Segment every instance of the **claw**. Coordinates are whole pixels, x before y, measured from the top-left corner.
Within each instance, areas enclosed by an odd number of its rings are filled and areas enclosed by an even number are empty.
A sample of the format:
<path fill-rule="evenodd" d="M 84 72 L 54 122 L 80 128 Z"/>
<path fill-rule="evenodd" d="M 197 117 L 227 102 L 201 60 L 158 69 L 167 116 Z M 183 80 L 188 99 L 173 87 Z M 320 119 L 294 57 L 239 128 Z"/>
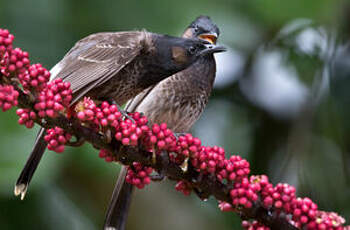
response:
<path fill-rule="evenodd" d="M 120 106 L 116 104 L 120 113 L 126 118 L 131 120 L 133 124 L 135 124 L 135 120 L 129 115 L 127 111 L 123 110 Z"/>
<path fill-rule="evenodd" d="M 113 100 L 109 100 L 111 104 L 113 104 L 117 106 L 119 112 L 126 118 L 131 120 L 133 124 L 134 122 L 135 124 L 135 121 L 132 117 L 128 115 L 128 112 L 121 108 L 116 101 L 112 99 Z"/>
<path fill-rule="evenodd" d="M 174 135 L 177 141 L 179 140 L 177 139 L 181 136 L 185 136 L 187 134 L 185 133 L 174 133 Z"/>
<path fill-rule="evenodd" d="M 21 200 L 23 200 L 26 194 L 28 186 L 25 184 L 19 184 L 15 186 L 14 192 L 15 196 L 17 196 L 21 195 Z"/>
<path fill-rule="evenodd" d="M 107 101 L 112 104 L 117 106 L 119 112 L 126 118 L 131 120 L 133 124 L 134 123 L 135 125 L 135 121 L 133 117 L 129 116 L 128 112 L 121 108 L 118 104 L 114 99 L 108 99 Z"/>

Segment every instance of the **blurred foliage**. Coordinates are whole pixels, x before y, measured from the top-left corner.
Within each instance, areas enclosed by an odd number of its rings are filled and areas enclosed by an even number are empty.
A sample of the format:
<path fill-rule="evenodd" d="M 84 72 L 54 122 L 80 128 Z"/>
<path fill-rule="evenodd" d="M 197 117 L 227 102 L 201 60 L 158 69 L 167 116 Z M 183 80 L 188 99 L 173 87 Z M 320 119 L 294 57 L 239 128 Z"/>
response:
<path fill-rule="evenodd" d="M 221 30 L 220 42 L 230 47 L 230 52 L 218 55 L 218 75 L 215 89 L 207 109 L 192 131 L 208 145 L 219 145 L 225 147 L 228 153 L 240 154 L 250 160 L 253 173 L 270 175 L 274 183 L 287 182 L 297 186 L 299 195 L 308 196 L 317 201 L 322 209 L 337 211 L 349 220 L 350 212 L 349 185 L 350 181 L 350 123 L 348 118 L 350 114 L 350 50 L 348 41 L 350 33 L 350 3 L 345 0 L 296 0 L 292 1 L 262 0 L 241 1 L 237 0 L 166 1 L 158 0 L 99 1 L 39 0 L 0 0 L 0 28 L 7 28 L 16 36 L 15 45 L 29 51 L 33 63 L 40 62 L 49 68 L 57 62 L 77 40 L 93 32 L 130 30 L 143 28 L 154 32 L 179 35 L 190 22 L 199 15 L 209 15 L 217 24 Z M 0 114 L 0 207 L 0 229 L 101 229 L 105 212 L 119 168 L 116 164 L 107 164 L 97 157 L 97 151 L 88 145 L 80 148 L 70 148 L 60 155 L 47 152 L 36 173 L 25 200 L 21 201 L 13 195 L 13 186 L 28 155 L 35 137 L 35 131 L 17 125 L 15 111 Z M 196 196 L 185 197 L 173 189 L 174 182 L 154 183 L 135 194 L 127 229 L 238 229 L 241 223 L 235 214 L 219 212 L 214 199 L 202 203 Z"/>

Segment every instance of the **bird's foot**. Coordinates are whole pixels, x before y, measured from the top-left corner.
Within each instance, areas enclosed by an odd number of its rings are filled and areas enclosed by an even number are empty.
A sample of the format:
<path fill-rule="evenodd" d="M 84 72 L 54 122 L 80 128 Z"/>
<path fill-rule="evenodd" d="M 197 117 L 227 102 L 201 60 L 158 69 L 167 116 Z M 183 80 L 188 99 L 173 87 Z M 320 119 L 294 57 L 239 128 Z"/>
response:
<path fill-rule="evenodd" d="M 119 112 L 126 118 L 131 120 L 133 124 L 134 122 L 135 124 L 135 120 L 130 116 L 129 115 L 127 111 L 121 108 L 122 107 L 118 105 L 120 104 L 116 103 L 117 102 L 113 99 L 109 100 L 110 103 L 116 105 L 117 107 Z"/>
<path fill-rule="evenodd" d="M 16 184 L 15 187 L 14 192 L 15 196 L 19 196 L 19 195 L 21 196 L 21 200 L 23 200 L 26 194 L 28 186 L 29 185 L 25 184 L 21 183 L 23 184 Z"/>
<path fill-rule="evenodd" d="M 129 115 L 127 111 L 123 109 L 118 105 L 117 104 L 118 110 L 124 117 L 125 118 L 130 119 L 132 122 L 133 123 L 135 124 L 135 120 Z"/>
<path fill-rule="evenodd" d="M 177 133 L 174 132 L 174 135 L 177 141 L 180 136 L 184 136 L 187 134 L 185 133 L 181 133 L 183 132 Z"/>

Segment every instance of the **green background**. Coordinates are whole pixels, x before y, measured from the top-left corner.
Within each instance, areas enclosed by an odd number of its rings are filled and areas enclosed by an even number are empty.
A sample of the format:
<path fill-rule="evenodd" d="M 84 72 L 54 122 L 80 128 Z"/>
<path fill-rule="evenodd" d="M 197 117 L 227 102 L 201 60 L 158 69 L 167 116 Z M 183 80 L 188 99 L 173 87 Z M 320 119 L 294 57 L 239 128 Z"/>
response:
<path fill-rule="evenodd" d="M 226 148 L 228 154 L 240 154 L 251 162 L 252 173 L 267 174 L 274 183 L 285 182 L 295 185 L 300 196 L 308 196 L 317 202 L 322 209 L 338 212 L 350 219 L 349 172 L 349 139 L 350 57 L 349 52 L 340 52 L 349 37 L 350 23 L 349 1 L 325 0 L 296 0 L 292 1 L 270 0 L 247 0 L 241 1 L 227 0 L 175 1 L 153 0 L 142 1 L 130 0 L 124 1 L 86 0 L 82 1 L 64 0 L 0 0 L 0 28 L 7 28 L 16 36 L 15 45 L 29 52 L 32 63 L 40 62 L 49 69 L 81 38 L 95 32 L 146 29 L 153 32 L 180 35 L 186 26 L 199 15 L 209 15 L 222 31 L 219 41 L 231 49 L 227 54 L 219 54 L 217 84 L 206 111 L 193 129 L 193 133 L 202 139 L 205 145 L 219 145 Z M 105 211 L 120 167 L 116 164 L 106 163 L 97 157 L 97 151 L 88 145 L 78 148 L 67 148 L 63 155 L 47 151 L 37 171 L 24 201 L 13 195 L 13 187 L 31 149 L 37 130 L 29 130 L 17 124 L 17 117 L 13 109 L 0 115 L 0 229 L 102 229 Z M 165 181 L 161 183 L 153 183 L 135 194 L 127 227 L 131 230 L 150 229 L 240 229 L 240 219 L 234 214 L 220 212 L 214 199 L 202 203 L 196 196 L 185 197 L 174 189 L 174 181 Z M 292 79 L 298 89 L 294 91 L 285 86 L 285 79 Z M 268 91 L 261 91 L 260 86 L 266 86 Z"/>

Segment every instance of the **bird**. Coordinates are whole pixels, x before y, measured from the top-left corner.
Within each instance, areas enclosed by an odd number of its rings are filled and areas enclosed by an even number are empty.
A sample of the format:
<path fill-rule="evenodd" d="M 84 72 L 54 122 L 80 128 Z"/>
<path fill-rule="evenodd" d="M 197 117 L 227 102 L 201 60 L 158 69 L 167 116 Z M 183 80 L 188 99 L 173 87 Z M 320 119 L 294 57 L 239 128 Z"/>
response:
<path fill-rule="evenodd" d="M 202 56 L 186 69 L 173 75 L 154 86 L 147 89 L 128 102 L 125 109 L 129 112 L 140 112 L 147 116 L 149 121 L 149 125 L 155 124 L 166 123 L 173 132 L 180 133 L 188 132 L 194 124 L 199 118 L 208 102 L 208 99 L 211 93 L 216 73 L 216 63 L 213 53 L 208 54 Z M 126 182 L 125 178 L 127 174 L 128 166 L 122 166 L 108 206 L 107 212 L 104 225 L 104 230 L 124 230 L 126 223 L 132 196 L 134 186 Z M 182 36 L 184 38 L 198 38 L 209 42 L 215 44 L 220 33 L 219 29 L 208 16 L 199 16 L 187 27 Z"/>
<path fill-rule="evenodd" d="M 225 47 L 214 46 L 208 42 L 198 39 L 181 38 L 172 36 L 153 33 L 144 30 L 140 31 L 112 32 L 103 32 L 90 35 L 77 42 L 62 59 L 51 70 L 51 80 L 59 78 L 66 82 L 70 82 L 73 95 L 71 105 L 77 102 L 84 97 L 90 97 L 91 99 L 103 101 L 105 100 L 114 102 L 118 105 L 122 105 L 145 89 L 178 72 L 186 68 L 200 57 L 209 53 L 221 52 L 225 50 Z M 21 195 L 21 199 L 24 199 L 28 186 L 45 150 L 47 144 L 44 139 L 45 129 L 41 129 L 38 134 L 32 151 L 16 183 L 14 191 L 16 196 Z"/>

